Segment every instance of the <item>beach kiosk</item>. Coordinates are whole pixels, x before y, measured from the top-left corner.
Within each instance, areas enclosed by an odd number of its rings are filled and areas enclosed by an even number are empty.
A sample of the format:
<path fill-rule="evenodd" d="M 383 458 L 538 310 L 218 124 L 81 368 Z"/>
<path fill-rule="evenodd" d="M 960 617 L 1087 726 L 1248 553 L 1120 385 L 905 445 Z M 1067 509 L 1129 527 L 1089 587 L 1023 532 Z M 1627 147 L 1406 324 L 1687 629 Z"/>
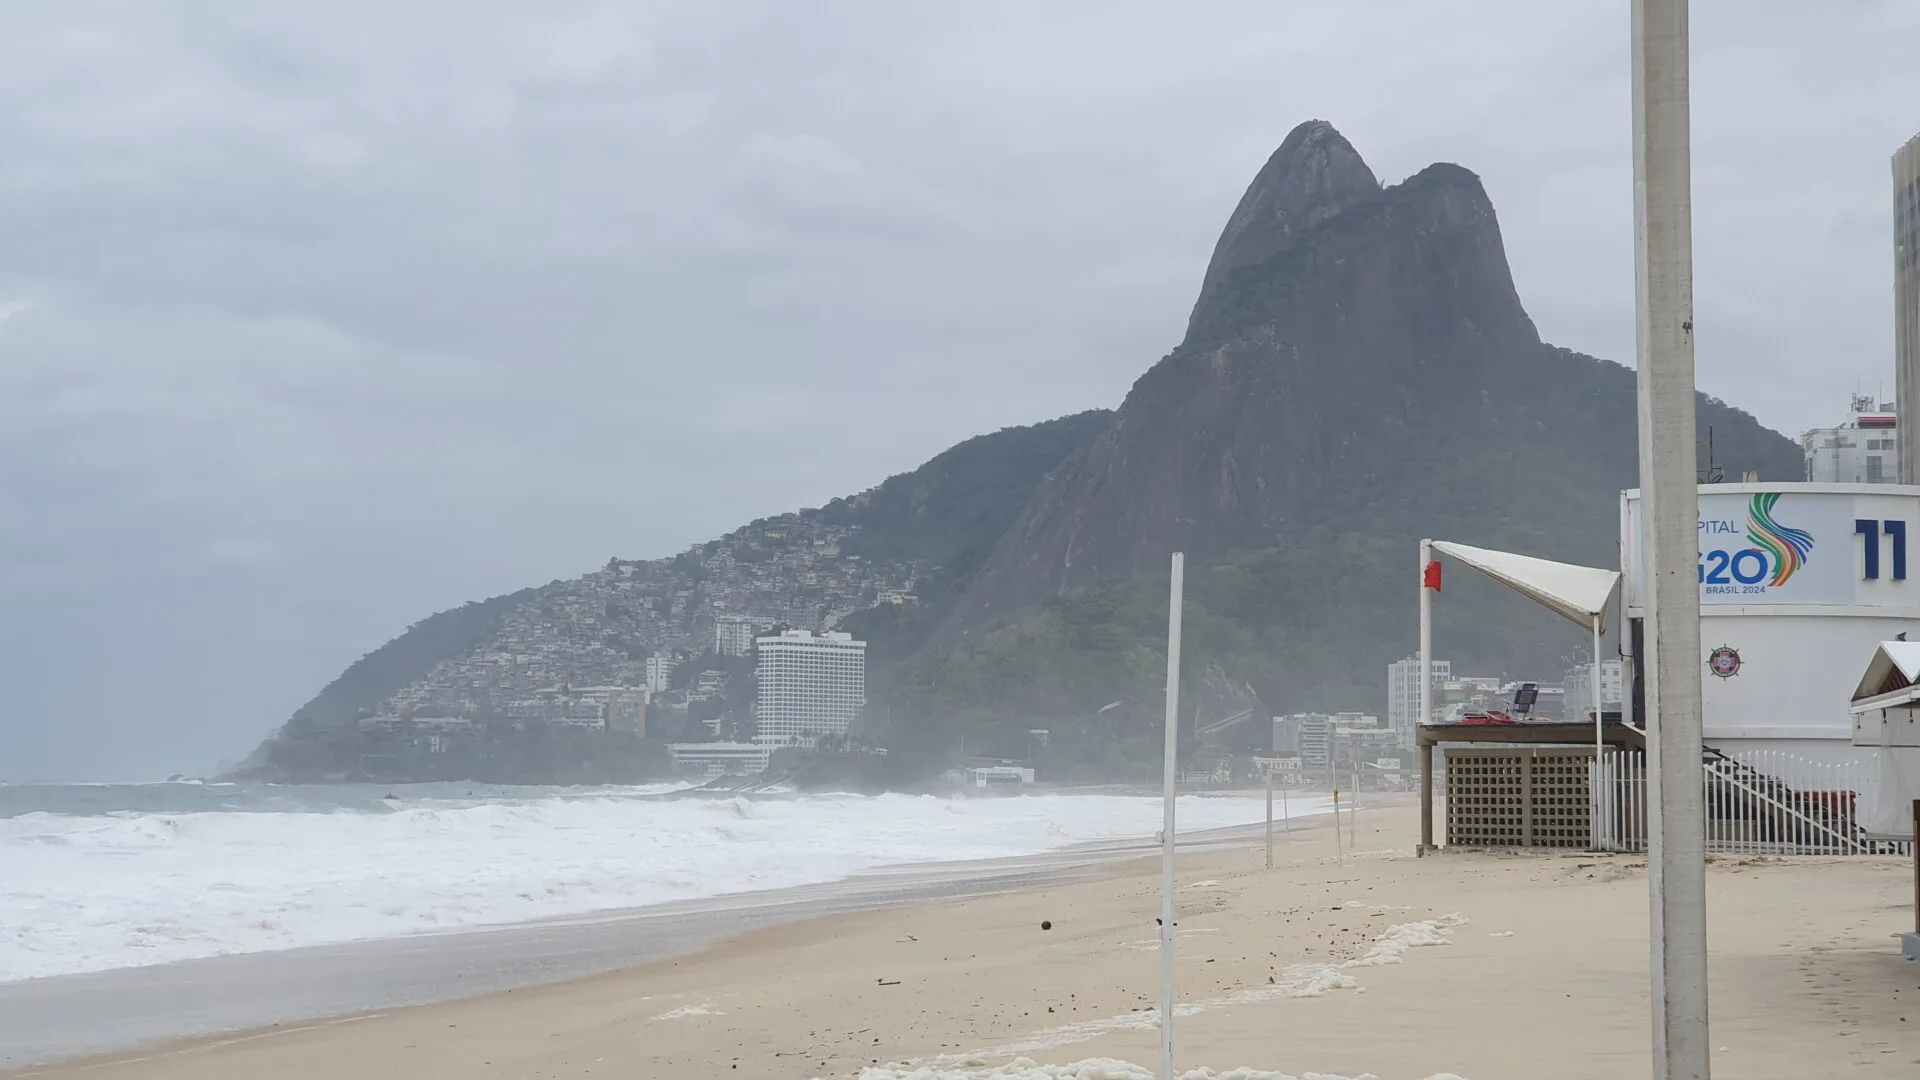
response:
<path fill-rule="evenodd" d="M 1852 696 L 1853 745 L 1874 750 L 1878 772 L 1878 790 L 1865 794 L 1858 812 L 1861 824 L 1873 834 L 1889 836 L 1915 836 L 1915 920 L 1912 932 L 1902 934 L 1903 952 L 1908 960 L 1920 961 L 1920 828 L 1915 827 L 1920 818 L 1920 642 L 1896 640 L 1879 643 Z"/>

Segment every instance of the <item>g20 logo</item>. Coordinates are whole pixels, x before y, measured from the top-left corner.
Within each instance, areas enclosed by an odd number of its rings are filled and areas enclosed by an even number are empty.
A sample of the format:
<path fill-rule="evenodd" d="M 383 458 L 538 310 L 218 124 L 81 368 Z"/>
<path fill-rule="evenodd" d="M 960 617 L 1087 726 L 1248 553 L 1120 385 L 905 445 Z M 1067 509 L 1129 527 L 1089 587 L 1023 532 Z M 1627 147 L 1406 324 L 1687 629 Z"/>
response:
<path fill-rule="evenodd" d="M 1715 550 L 1701 553 L 1698 568 L 1699 582 L 1704 585 L 1729 585 L 1736 584 L 1754 586 L 1766 581 L 1773 574 L 1773 567 L 1766 553 L 1755 547 L 1737 551 Z"/>
<path fill-rule="evenodd" d="M 1811 532 L 1781 524 L 1772 515 L 1782 495 L 1778 492 L 1753 495 L 1743 531 L 1738 520 L 1702 520 L 1702 533 L 1743 534 L 1752 546 L 1736 550 L 1719 549 L 1699 552 L 1698 579 L 1708 592 L 1756 594 L 1785 585 L 1807 562 L 1815 543 Z"/>

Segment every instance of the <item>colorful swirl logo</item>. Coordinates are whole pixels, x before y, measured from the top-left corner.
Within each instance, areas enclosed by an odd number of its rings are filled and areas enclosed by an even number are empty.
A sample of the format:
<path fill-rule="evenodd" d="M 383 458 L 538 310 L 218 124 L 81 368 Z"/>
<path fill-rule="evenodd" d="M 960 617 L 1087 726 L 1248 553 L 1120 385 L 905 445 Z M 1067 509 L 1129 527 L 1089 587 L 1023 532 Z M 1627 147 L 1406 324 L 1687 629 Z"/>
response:
<path fill-rule="evenodd" d="M 1768 585 L 1778 588 L 1806 563 L 1814 543 L 1813 536 L 1808 531 L 1784 526 L 1773 520 L 1772 513 L 1782 494 L 1775 492 L 1754 495 L 1750 505 L 1748 539 L 1772 558 L 1773 573 Z"/>

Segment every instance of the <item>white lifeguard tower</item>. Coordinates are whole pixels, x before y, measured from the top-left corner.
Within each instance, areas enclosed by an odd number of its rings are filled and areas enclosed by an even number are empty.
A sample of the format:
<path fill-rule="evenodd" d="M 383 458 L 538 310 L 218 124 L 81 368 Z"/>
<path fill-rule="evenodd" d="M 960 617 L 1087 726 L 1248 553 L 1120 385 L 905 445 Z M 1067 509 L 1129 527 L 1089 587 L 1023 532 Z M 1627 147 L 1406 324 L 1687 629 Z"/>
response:
<path fill-rule="evenodd" d="M 1920 642 L 1895 640 L 1880 642 L 1851 696 L 1850 709 L 1853 719 L 1852 745 L 1872 749 L 1879 773 L 1875 791 L 1863 798 L 1858 812 L 1862 825 L 1878 834 L 1915 836 L 1915 930 L 1901 936 L 1906 959 L 1920 961 L 1920 828 L 1915 827 L 1920 818 Z"/>

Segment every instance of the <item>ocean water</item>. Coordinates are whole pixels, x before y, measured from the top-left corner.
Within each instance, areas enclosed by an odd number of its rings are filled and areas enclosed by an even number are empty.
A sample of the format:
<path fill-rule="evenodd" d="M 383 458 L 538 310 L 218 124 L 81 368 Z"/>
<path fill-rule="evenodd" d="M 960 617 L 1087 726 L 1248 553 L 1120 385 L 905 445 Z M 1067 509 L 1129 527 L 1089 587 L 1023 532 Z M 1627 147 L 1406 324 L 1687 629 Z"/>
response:
<path fill-rule="evenodd" d="M 592 789 L 493 788 L 471 785 L 281 787 L 179 784 L 0 786 L 0 981 L 507 923 L 839 880 L 882 866 L 1039 854 L 1087 842 L 1153 836 L 1160 826 L 1161 802 L 1153 797 L 1054 794 L 966 799 L 900 795 L 713 796 L 670 786 Z M 1259 822 L 1265 816 L 1262 798 L 1183 797 L 1178 808 L 1181 832 Z M 1295 797 L 1295 815 L 1324 810 L 1308 797 Z"/>

